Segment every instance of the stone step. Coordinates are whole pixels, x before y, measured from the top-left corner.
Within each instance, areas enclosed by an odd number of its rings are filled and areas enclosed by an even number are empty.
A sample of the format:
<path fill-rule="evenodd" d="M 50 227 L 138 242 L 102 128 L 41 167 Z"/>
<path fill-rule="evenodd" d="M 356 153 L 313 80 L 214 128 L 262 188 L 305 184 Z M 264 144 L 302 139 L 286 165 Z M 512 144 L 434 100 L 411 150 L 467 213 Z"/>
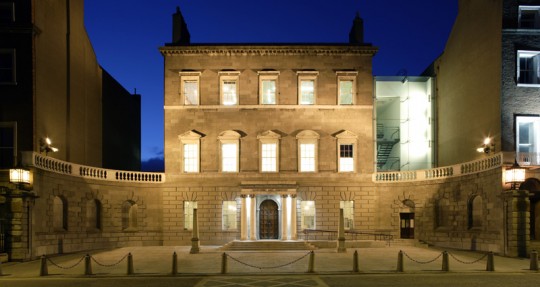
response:
<path fill-rule="evenodd" d="M 219 249 L 225 251 L 254 251 L 277 250 L 310 250 L 317 249 L 309 243 L 302 241 L 287 241 L 271 240 L 249 241 L 241 241 L 235 240 L 224 245 Z"/>

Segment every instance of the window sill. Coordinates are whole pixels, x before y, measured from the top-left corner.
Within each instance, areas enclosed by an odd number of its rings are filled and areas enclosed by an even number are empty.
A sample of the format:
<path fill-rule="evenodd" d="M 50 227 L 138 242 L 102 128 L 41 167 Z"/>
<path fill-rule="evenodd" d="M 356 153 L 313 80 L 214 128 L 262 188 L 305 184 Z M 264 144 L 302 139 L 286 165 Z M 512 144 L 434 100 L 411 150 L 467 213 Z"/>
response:
<path fill-rule="evenodd" d="M 532 84 L 522 83 L 518 83 L 517 86 L 520 87 L 540 87 L 540 84 Z"/>

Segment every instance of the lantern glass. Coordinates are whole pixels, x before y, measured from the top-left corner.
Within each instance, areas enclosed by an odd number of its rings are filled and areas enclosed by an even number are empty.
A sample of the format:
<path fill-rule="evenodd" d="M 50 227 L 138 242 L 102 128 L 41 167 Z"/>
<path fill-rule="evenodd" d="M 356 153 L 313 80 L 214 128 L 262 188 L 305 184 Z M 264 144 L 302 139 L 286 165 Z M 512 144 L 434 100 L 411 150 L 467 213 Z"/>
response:
<path fill-rule="evenodd" d="M 13 183 L 30 183 L 30 171 L 28 170 L 18 168 L 16 169 L 10 169 L 10 182 Z"/>

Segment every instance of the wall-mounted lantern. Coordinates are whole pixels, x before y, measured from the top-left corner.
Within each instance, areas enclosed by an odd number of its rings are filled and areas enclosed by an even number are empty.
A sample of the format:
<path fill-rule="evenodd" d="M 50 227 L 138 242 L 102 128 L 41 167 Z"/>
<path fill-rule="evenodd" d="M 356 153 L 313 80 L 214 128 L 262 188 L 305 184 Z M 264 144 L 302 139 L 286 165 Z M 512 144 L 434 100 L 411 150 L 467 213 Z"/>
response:
<path fill-rule="evenodd" d="M 510 183 L 511 185 L 511 189 L 518 189 L 520 184 L 524 182 L 525 180 L 525 173 L 526 169 L 519 166 L 519 165 L 516 160 L 512 166 L 507 168 L 505 171 L 505 183 Z"/>

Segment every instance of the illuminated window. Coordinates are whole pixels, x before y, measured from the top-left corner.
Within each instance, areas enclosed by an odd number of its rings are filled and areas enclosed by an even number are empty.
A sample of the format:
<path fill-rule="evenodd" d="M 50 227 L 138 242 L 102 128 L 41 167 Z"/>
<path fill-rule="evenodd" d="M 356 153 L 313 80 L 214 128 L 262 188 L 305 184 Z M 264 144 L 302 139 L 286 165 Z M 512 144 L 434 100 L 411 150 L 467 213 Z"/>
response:
<path fill-rule="evenodd" d="M 13 1 L 10 1 L 6 2 L 0 2 L 0 23 L 7 23 L 14 22 L 15 20 L 15 5 Z"/>
<path fill-rule="evenodd" d="M 519 28 L 526 29 L 540 29 L 540 6 L 520 6 L 519 9 L 519 13 L 518 18 Z"/>
<path fill-rule="evenodd" d="M 353 105 L 355 101 L 356 85 L 356 79 L 357 71 L 340 71 L 336 72 L 338 84 L 338 105 Z"/>
<path fill-rule="evenodd" d="M 344 219 L 344 228 L 345 230 L 349 230 L 354 229 L 354 201 L 340 201 L 340 209 L 343 209 Z"/>
<path fill-rule="evenodd" d="M 184 144 L 184 172 L 189 173 L 198 172 L 199 170 L 199 164 L 198 166 L 199 158 L 199 145 L 197 144 Z"/>
<path fill-rule="evenodd" d="M 237 228 L 237 206 L 236 201 L 223 201 L 222 210 L 222 229 L 227 231 L 228 230 L 236 230 Z"/>
<path fill-rule="evenodd" d="M 198 208 L 197 207 L 197 202 L 195 201 L 184 201 L 184 230 L 192 230 L 193 228 L 193 218 L 194 214 L 193 210 Z"/>
<path fill-rule="evenodd" d="M 356 151 L 356 147 L 357 135 L 349 131 L 343 131 L 335 136 L 337 140 L 338 164 L 338 172 L 354 172 L 355 170 L 356 154 L 355 156 Z"/>
<path fill-rule="evenodd" d="M 279 140 L 281 136 L 271 130 L 264 132 L 257 137 L 260 142 L 260 168 L 261 172 L 277 172 L 279 164 Z"/>
<path fill-rule="evenodd" d="M 540 86 L 540 51 L 518 51 L 518 61 L 517 65 L 518 81 L 518 85 L 525 86 Z"/>
<path fill-rule="evenodd" d="M 0 84 L 16 84 L 16 64 L 15 49 L 0 49 Z"/>
<path fill-rule="evenodd" d="M 199 172 L 200 168 L 200 138 L 203 136 L 197 132 L 193 130 L 185 133 L 179 136 L 182 146 L 182 159 L 183 165 L 182 165 L 184 173 L 195 173 Z"/>
<path fill-rule="evenodd" d="M 516 148 L 518 161 L 520 164 L 531 165 L 538 165 L 540 162 L 540 117 L 536 116 L 516 116 Z"/>
<path fill-rule="evenodd" d="M 299 172 L 318 172 L 317 164 L 318 158 L 317 153 L 319 136 L 315 131 L 306 130 L 301 132 L 297 135 L 298 145 L 298 160 Z"/>
<path fill-rule="evenodd" d="M 278 78 L 279 72 L 275 71 L 258 71 L 259 77 L 259 99 L 261 104 L 266 105 L 274 105 L 278 103 L 277 97 L 278 93 Z"/>
<path fill-rule="evenodd" d="M 315 206 L 315 202 L 313 201 L 301 201 L 301 229 L 314 229 L 316 228 L 315 221 L 316 217 Z"/>
<path fill-rule="evenodd" d="M 231 131 L 226 131 L 220 134 L 218 138 L 221 145 L 220 149 L 221 155 L 221 172 L 239 172 L 239 140 L 241 136 L 240 134 L 234 131 L 230 130 Z"/>
<path fill-rule="evenodd" d="M 238 102 L 239 86 L 238 84 L 239 80 L 239 72 L 232 71 L 228 72 L 219 72 L 220 78 L 220 89 L 221 101 L 222 105 L 238 105 L 239 101 Z"/>
<path fill-rule="evenodd" d="M 189 71 L 191 72 L 180 72 L 180 80 L 181 84 L 180 88 L 180 92 L 183 99 L 183 105 L 200 105 L 200 90 L 199 86 L 200 76 L 201 72 L 195 72 Z"/>
<path fill-rule="evenodd" d="M 299 71 L 298 74 L 298 101 L 300 105 L 312 105 L 316 104 L 316 94 L 317 78 L 318 72 L 310 71 Z"/>

